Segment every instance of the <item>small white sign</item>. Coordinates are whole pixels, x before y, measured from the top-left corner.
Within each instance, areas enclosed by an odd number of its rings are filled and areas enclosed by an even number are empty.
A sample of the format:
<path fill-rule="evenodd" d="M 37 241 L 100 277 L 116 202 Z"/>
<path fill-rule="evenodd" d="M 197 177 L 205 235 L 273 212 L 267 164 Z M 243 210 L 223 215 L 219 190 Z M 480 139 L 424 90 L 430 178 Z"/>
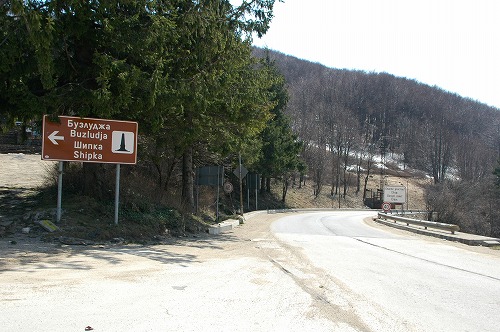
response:
<path fill-rule="evenodd" d="M 395 203 L 406 203 L 406 187 L 402 186 L 384 186 L 384 202 Z"/>

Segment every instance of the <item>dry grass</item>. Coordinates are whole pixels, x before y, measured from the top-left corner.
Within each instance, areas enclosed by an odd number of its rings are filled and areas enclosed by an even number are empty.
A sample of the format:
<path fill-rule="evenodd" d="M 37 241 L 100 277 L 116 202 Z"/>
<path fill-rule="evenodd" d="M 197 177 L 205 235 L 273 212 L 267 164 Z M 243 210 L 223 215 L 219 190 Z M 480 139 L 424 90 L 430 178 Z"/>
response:
<path fill-rule="evenodd" d="M 311 181 L 307 182 L 300 189 L 296 186 L 288 190 L 286 201 L 286 206 L 292 208 L 364 208 L 362 190 L 357 194 L 355 193 L 356 187 L 349 188 L 345 199 L 337 196 L 333 197 L 330 193 L 331 185 L 329 184 L 323 186 L 322 191 L 317 197 L 314 196 L 313 185 Z M 402 185 L 408 188 L 408 195 L 407 193 L 408 204 L 403 208 L 417 210 L 425 210 L 426 206 L 424 196 L 424 187 L 432 181 L 421 175 L 414 175 L 413 177 L 393 175 L 386 175 L 384 182 L 385 185 L 396 186 Z M 368 182 L 368 188 L 374 190 L 380 187 L 381 175 L 372 175 Z M 277 183 L 272 188 L 276 197 L 280 197 L 281 184 Z"/>

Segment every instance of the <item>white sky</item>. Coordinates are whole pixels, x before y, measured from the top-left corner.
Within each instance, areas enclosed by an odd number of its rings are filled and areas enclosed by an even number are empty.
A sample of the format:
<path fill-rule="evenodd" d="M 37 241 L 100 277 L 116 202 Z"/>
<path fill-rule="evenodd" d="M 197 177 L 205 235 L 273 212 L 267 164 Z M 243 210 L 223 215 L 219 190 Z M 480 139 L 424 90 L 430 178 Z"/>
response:
<path fill-rule="evenodd" d="M 274 9 L 274 18 L 269 31 L 262 39 L 254 38 L 254 46 L 265 47 L 330 67 L 362 70 L 370 72 L 386 72 L 397 76 L 410 78 L 500 108 L 500 0 L 285 0 L 285 3 L 276 2 Z"/>

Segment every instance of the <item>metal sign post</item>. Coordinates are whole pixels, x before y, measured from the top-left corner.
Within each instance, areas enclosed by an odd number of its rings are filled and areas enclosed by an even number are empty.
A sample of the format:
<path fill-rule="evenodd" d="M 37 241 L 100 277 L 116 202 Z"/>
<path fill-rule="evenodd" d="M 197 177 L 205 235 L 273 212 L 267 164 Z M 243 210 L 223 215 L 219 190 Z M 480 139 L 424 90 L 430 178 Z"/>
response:
<path fill-rule="evenodd" d="M 116 174 L 115 193 L 115 217 L 114 222 L 116 226 L 118 224 L 119 210 L 119 202 L 120 182 L 120 164 L 117 164 L 116 170 Z"/>
<path fill-rule="evenodd" d="M 241 157 L 241 152 L 239 155 L 239 165 L 235 171 L 234 170 L 233 174 L 238 177 L 239 181 L 240 191 L 240 212 L 242 216 L 243 214 L 243 187 L 242 189 L 243 184 L 242 182 L 244 177 L 247 175 L 248 171 L 242 164 Z"/>
<path fill-rule="evenodd" d="M 239 177 L 240 195 L 240 215 L 243 215 L 243 196 L 242 179 L 243 181 L 242 172 L 242 168 L 241 153 L 239 153 Z"/>
<path fill-rule="evenodd" d="M 220 220 L 219 219 L 219 208 L 220 190 L 220 182 L 221 184 L 220 177 L 220 173 L 218 170 L 217 175 L 217 191 L 216 208 L 216 221 Z"/>
<path fill-rule="evenodd" d="M 60 223 L 62 212 L 62 185 L 63 165 L 63 161 L 59 161 L 58 178 L 58 187 L 57 206 L 57 212 L 56 221 Z"/>

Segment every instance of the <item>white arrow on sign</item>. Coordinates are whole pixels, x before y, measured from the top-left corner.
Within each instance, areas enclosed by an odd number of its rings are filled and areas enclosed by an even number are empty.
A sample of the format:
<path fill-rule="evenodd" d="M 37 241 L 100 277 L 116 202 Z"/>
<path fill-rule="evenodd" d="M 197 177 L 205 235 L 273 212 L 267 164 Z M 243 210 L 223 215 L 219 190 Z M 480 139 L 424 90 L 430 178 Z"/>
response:
<path fill-rule="evenodd" d="M 64 136 L 55 136 L 60 132 L 58 131 L 53 131 L 48 137 L 51 142 L 55 145 L 59 145 L 58 144 L 57 140 L 64 140 Z"/>

